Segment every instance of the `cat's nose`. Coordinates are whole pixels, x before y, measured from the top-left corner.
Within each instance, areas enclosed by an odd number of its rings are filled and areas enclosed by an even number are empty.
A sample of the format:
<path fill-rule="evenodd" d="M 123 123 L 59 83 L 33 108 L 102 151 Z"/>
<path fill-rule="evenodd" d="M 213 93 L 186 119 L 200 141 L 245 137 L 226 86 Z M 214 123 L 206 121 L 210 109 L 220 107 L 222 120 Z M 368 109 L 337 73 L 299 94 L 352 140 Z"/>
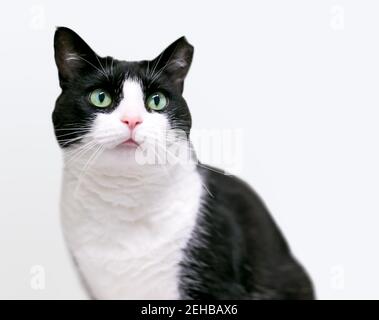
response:
<path fill-rule="evenodd" d="M 142 118 L 138 117 L 127 117 L 122 120 L 121 121 L 127 125 L 131 129 L 129 130 L 133 130 L 135 127 L 143 122 Z"/>

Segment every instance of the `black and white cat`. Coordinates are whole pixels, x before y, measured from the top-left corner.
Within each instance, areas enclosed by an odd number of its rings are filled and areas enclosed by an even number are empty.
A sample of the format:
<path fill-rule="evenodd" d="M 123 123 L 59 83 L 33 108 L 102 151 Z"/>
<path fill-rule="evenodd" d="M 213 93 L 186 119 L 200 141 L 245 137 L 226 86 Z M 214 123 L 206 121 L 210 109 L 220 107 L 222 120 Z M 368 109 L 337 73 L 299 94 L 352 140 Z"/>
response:
<path fill-rule="evenodd" d="M 61 201 L 61 216 L 65 238 L 83 281 L 91 297 L 98 299 L 310 299 L 314 297 L 311 282 L 303 269 L 292 256 L 287 244 L 263 203 L 254 191 L 242 181 L 201 164 L 197 160 L 190 143 L 191 115 L 183 96 L 183 83 L 191 63 L 194 49 L 183 37 L 174 42 L 155 59 L 150 61 L 129 62 L 99 56 L 72 30 L 60 26 L 56 31 L 54 40 L 55 56 L 62 92 L 56 102 L 53 118 L 56 137 L 63 151 L 64 165 Z M 151 162 L 148 154 L 154 154 Z"/>

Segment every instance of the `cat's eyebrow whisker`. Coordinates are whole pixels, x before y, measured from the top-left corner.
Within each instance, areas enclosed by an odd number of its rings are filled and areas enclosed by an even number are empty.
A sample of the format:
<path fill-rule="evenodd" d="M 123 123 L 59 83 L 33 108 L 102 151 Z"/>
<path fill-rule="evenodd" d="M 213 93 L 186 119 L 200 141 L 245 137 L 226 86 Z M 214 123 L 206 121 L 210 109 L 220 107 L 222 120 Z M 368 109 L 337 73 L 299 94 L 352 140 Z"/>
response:
<path fill-rule="evenodd" d="M 149 76 L 150 66 L 150 62 L 148 59 L 147 64 L 147 66 L 145 74 L 147 78 Z"/>
<path fill-rule="evenodd" d="M 111 75 L 113 79 L 114 77 L 114 59 L 112 56 L 111 69 Z"/>
<path fill-rule="evenodd" d="M 150 81 L 150 84 L 154 83 L 154 81 L 156 81 L 163 72 L 170 64 L 175 63 L 174 61 L 170 61 L 168 62 L 159 70 L 155 73 Z"/>
<path fill-rule="evenodd" d="M 149 77 L 153 77 L 155 70 L 159 63 L 163 55 L 163 51 L 159 56 L 158 59 L 154 65 L 152 70 L 149 76 Z"/>
<path fill-rule="evenodd" d="M 106 75 L 106 77 L 109 81 L 109 78 L 106 72 L 106 71 L 103 66 L 100 60 L 99 61 L 99 57 L 95 54 L 95 56 L 100 66 L 103 71 L 104 75 Z"/>
<path fill-rule="evenodd" d="M 172 63 L 175 63 L 175 61 L 171 61 L 171 59 L 173 55 L 177 48 L 178 44 L 176 44 L 174 50 L 173 49 L 168 59 L 167 60 L 166 64 L 154 75 L 155 70 L 157 65 L 158 65 L 163 54 L 163 51 L 161 54 L 157 62 L 151 75 L 152 77 L 152 79 L 150 83 L 153 83 L 159 76 L 168 65 Z"/>
<path fill-rule="evenodd" d="M 108 75 L 101 70 L 92 63 L 79 55 L 76 55 L 76 57 L 84 61 L 94 68 L 99 72 L 102 74 L 109 80 Z M 96 58 L 98 59 L 97 56 Z"/>

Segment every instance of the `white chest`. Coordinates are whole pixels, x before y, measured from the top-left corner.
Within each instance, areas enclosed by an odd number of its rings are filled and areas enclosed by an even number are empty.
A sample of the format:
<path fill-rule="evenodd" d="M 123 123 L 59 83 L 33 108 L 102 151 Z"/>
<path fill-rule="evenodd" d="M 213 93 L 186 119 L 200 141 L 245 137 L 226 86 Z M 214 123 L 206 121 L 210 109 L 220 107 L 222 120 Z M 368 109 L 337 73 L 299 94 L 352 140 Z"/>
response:
<path fill-rule="evenodd" d="M 83 177 L 79 187 L 75 172 L 65 169 L 64 175 L 61 204 L 63 229 L 70 250 L 76 261 L 84 279 L 94 297 L 101 299 L 179 299 L 179 265 L 183 258 L 183 250 L 186 246 L 195 225 L 200 206 L 202 188 L 200 178 L 196 171 L 187 172 L 176 181 L 168 176 L 164 179 L 143 182 L 123 177 L 110 177 L 92 174 Z"/>

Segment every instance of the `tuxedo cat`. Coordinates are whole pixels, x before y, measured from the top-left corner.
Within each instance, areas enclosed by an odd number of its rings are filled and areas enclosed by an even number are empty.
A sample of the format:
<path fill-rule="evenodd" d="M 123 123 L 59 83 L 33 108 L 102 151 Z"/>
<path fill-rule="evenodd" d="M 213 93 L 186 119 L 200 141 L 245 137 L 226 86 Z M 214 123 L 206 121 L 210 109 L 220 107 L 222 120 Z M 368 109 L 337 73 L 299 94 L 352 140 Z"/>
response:
<path fill-rule="evenodd" d="M 307 274 L 291 254 L 289 247 L 261 199 L 247 184 L 233 176 L 223 174 L 218 170 L 199 163 L 190 141 L 191 115 L 182 94 L 184 80 L 191 64 L 194 49 L 183 36 L 174 42 L 155 59 L 132 62 L 98 56 L 74 31 L 60 26 L 56 31 L 54 41 L 55 59 L 59 74 L 59 81 L 62 91 L 57 100 L 52 116 L 56 138 L 63 152 L 64 163 L 61 202 L 61 216 L 64 235 L 77 268 L 90 297 L 97 299 L 313 299 L 313 289 Z"/>

